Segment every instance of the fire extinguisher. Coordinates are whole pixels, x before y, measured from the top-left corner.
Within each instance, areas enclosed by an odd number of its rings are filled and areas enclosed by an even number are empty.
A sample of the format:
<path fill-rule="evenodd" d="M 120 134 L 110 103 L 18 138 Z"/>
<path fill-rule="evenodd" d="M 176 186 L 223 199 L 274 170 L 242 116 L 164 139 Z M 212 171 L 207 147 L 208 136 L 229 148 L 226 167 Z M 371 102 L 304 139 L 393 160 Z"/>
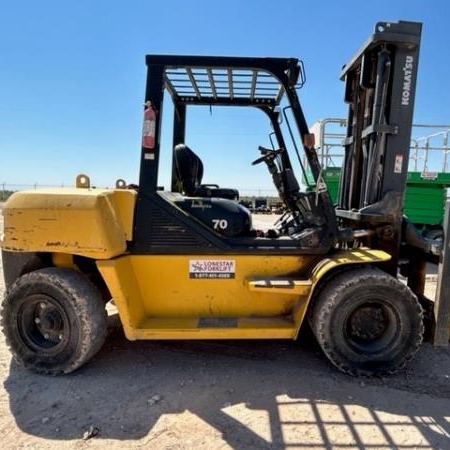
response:
<path fill-rule="evenodd" d="M 155 145 L 155 140 L 156 118 L 156 113 L 150 101 L 146 101 L 144 105 L 144 116 L 142 136 L 142 147 L 149 149 L 154 149 Z"/>

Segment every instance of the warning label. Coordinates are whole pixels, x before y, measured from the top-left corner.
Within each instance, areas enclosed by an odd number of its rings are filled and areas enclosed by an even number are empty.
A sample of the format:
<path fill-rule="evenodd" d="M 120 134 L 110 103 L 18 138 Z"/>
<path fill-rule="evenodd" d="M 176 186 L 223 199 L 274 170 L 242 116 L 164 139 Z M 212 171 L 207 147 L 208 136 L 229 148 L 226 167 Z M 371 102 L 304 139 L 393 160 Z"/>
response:
<path fill-rule="evenodd" d="M 397 154 L 395 158 L 394 173 L 398 174 L 402 173 L 403 157 L 401 154 Z"/>
<path fill-rule="evenodd" d="M 230 279 L 235 278 L 235 260 L 189 260 L 189 277 L 197 279 Z"/>

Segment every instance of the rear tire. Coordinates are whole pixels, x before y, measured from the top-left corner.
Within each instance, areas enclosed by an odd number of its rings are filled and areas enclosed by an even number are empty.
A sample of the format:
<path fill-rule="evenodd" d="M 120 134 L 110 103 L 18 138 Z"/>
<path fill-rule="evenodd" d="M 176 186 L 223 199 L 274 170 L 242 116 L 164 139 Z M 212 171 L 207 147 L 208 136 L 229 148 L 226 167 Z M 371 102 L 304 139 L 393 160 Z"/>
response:
<path fill-rule="evenodd" d="M 2 324 L 7 343 L 16 361 L 28 369 L 38 373 L 54 375 L 70 373 L 80 367 L 99 351 L 106 337 L 107 325 L 107 316 L 105 306 L 96 287 L 80 273 L 69 269 L 57 268 L 45 268 L 21 276 L 13 285 L 5 297 L 2 307 Z"/>
<path fill-rule="evenodd" d="M 331 362 L 343 372 L 353 375 L 364 375 L 369 376 L 390 374 L 404 367 L 420 347 L 424 330 L 422 309 L 416 297 L 409 288 L 393 277 L 379 270 L 372 268 L 361 268 L 341 273 L 327 282 L 321 288 L 313 304 L 310 316 L 311 327 L 322 349 Z"/>

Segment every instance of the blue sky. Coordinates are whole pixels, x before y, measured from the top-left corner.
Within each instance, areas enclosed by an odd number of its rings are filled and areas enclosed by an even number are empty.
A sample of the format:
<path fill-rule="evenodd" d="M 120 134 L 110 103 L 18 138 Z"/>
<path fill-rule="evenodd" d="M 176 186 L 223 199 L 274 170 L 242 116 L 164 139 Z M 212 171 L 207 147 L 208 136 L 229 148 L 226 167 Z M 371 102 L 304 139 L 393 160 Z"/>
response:
<path fill-rule="evenodd" d="M 250 56 L 291 56 L 303 59 L 308 82 L 299 93 L 308 124 L 325 117 L 346 115 L 340 70 L 371 33 L 377 21 L 414 20 L 424 23 L 415 111 L 415 123 L 450 123 L 450 22 L 450 3 L 444 0 L 318 2 L 307 0 L 250 1 L 228 0 L 103 1 L 26 1 L 2 2 L 0 9 L 0 184 L 15 185 L 71 185 L 79 172 L 88 173 L 96 186 L 112 186 L 118 177 L 136 183 L 138 177 L 145 71 L 144 55 L 150 53 Z M 234 108 L 221 109 L 210 115 L 209 110 L 200 108 L 190 115 L 188 121 L 187 142 L 205 161 L 205 182 L 213 182 L 247 191 L 258 189 L 264 192 L 273 188 L 264 166 L 252 167 L 249 163 L 258 156 L 257 145 L 267 144 L 268 122 L 259 111 Z M 161 172 L 161 184 L 168 185 L 168 159 L 171 143 L 165 133 L 163 137 L 164 168 Z M 169 106 L 165 111 L 170 118 Z"/>

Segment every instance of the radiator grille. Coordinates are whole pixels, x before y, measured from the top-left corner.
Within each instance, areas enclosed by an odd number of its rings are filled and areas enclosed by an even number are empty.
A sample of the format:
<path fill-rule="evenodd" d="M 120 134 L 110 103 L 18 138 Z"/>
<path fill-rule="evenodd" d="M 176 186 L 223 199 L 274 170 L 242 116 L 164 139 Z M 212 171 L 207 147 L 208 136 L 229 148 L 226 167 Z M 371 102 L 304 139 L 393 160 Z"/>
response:
<path fill-rule="evenodd" d="M 181 247 L 190 247 L 194 246 L 203 248 L 211 246 L 209 242 L 185 226 L 182 222 L 176 221 L 174 217 L 160 208 L 152 208 L 151 215 L 151 223 L 149 235 L 149 240 L 152 246 L 169 246 L 177 245 Z"/>

